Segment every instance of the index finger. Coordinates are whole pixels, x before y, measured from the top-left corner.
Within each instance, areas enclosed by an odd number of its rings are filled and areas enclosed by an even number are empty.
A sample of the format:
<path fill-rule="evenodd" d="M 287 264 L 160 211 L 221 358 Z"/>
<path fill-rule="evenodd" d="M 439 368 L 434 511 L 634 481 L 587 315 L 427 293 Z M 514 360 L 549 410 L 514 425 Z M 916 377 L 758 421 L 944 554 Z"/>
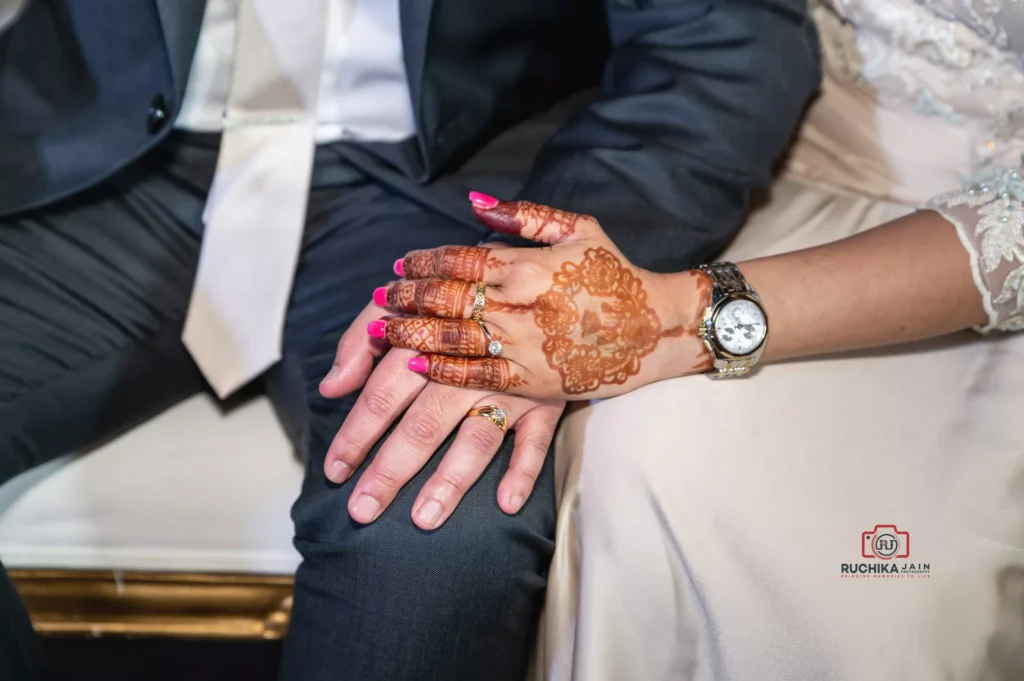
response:
<path fill-rule="evenodd" d="M 416 354 L 410 351 L 393 349 L 378 365 L 329 446 L 324 463 L 325 476 L 333 482 L 341 483 L 348 479 L 391 424 L 413 401 L 426 384 L 422 377 L 412 375 L 406 368 L 409 357 Z"/>
<path fill-rule="evenodd" d="M 406 254 L 396 267 L 406 279 L 453 279 L 474 282 L 496 283 L 493 274 L 506 264 L 497 255 L 494 249 L 476 246 L 444 246 L 439 248 L 412 251 Z"/>

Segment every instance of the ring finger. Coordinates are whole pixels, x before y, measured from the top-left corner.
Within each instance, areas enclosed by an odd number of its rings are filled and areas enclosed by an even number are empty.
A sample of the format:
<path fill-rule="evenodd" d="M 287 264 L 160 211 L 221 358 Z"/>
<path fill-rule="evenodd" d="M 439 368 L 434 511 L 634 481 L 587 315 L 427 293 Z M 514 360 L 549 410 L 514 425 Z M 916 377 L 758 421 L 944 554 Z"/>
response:
<path fill-rule="evenodd" d="M 393 347 L 412 349 L 419 352 L 471 357 L 497 357 L 508 343 L 508 339 L 492 329 L 472 320 L 439 318 L 435 317 L 414 317 L 406 318 L 396 317 L 371 323 L 368 329 L 371 335 L 383 334 Z"/>
<path fill-rule="evenodd" d="M 468 414 L 460 426 L 454 442 L 440 463 L 437 470 L 424 485 L 412 509 L 413 522 L 423 530 L 432 530 L 444 523 L 458 505 L 467 491 L 480 478 L 500 447 L 507 432 L 482 416 Z M 476 403 L 476 407 L 496 407 L 505 413 L 506 429 L 514 428 L 519 413 L 526 406 L 523 400 L 515 397 L 490 395 Z"/>

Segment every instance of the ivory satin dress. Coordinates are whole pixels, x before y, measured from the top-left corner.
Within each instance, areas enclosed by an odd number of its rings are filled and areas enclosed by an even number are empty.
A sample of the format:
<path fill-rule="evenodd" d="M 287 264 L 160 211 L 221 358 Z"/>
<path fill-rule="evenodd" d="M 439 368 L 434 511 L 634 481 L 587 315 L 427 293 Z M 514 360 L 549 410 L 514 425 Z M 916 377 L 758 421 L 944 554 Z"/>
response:
<path fill-rule="evenodd" d="M 821 97 L 809 113 L 783 176 L 722 258 L 735 261 L 813 246 L 860 232 L 929 204 L 955 223 L 990 318 L 987 328 L 913 345 L 764 366 L 749 378 L 717 382 L 696 375 L 657 383 L 613 399 L 574 406 L 558 436 L 556 451 L 559 526 L 534 670 L 534 678 L 558 680 L 915 681 L 1024 681 L 1024 333 L 1024 275 L 1024 60 L 1024 4 L 1005 0 L 836 0 L 816 7 L 826 73 Z"/>

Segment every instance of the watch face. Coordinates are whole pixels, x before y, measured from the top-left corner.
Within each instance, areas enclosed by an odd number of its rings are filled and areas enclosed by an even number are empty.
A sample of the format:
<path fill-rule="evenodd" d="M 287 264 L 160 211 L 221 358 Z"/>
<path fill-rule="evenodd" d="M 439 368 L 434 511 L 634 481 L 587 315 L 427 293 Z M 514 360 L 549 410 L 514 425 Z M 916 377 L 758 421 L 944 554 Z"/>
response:
<path fill-rule="evenodd" d="M 721 347 L 733 355 L 743 356 L 751 353 L 758 348 L 766 336 L 767 326 L 764 314 L 760 307 L 752 301 L 744 299 L 737 299 L 729 302 L 720 309 L 714 324 L 715 337 Z"/>

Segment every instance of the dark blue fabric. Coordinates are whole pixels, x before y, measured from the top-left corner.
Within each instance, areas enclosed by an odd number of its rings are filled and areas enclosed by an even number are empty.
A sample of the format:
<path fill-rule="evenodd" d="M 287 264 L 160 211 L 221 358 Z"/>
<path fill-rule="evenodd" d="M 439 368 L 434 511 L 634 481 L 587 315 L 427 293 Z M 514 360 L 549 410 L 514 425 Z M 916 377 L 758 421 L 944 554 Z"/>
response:
<path fill-rule="evenodd" d="M 520 677 L 533 633 L 552 545 L 554 510 L 550 463 L 522 513 L 508 518 L 496 505 L 496 487 L 511 453 L 511 434 L 490 469 L 443 528 L 430 534 L 416 529 L 410 518 L 412 500 L 440 458 L 440 452 L 374 525 L 359 528 L 348 519 L 347 504 L 351 483 L 341 488 L 328 484 L 321 471 L 326 448 L 355 398 L 327 401 L 316 389 L 331 363 L 339 336 L 368 301 L 374 288 L 392 277 L 392 262 L 410 249 L 480 241 L 485 230 L 473 221 L 463 192 L 440 182 L 428 187 L 407 184 L 385 168 L 372 180 L 346 160 L 357 151 L 337 145 L 318 148 L 303 246 L 285 330 L 285 360 L 266 377 L 268 391 L 300 447 L 308 468 L 304 488 L 294 510 L 297 544 L 305 559 L 298 573 L 292 628 L 285 650 L 282 679 L 499 679 Z M 202 236 L 200 217 L 216 159 L 217 137 L 177 134 L 113 178 L 74 198 L 0 223 L 0 480 L 113 434 L 204 388 L 201 377 L 178 341 Z M 32 663 L 27 620 L 0 574 L 0 679 L 24 679 Z M 508 173 L 495 175 L 482 168 L 474 175 L 483 185 L 515 181 Z"/>
<path fill-rule="evenodd" d="M 31 1 L 14 26 L 0 36 L 0 214 L 58 199 L 88 186 L 135 158 L 159 140 L 159 134 L 167 131 L 176 103 L 180 101 L 162 33 L 160 16 L 153 0 L 91 0 L 87 2 Z M 150 128 L 148 118 L 151 105 L 157 97 L 166 105 L 168 118 L 162 127 Z M 196 0 L 183 0 L 183 5 L 194 4 Z"/>
<path fill-rule="evenodd" d="M 500 132 L 580 90 L 601 85 L 602 97 L 581 111 L 538 156 L 521 197 L 595 215 L 626 256 L 638 265 L 658 271 L 682 270 L 706 259 L 729 242 L 746 214 L 751 190 L 767 185 L 774 160 L 784 148 L 819 79 L 817 39 L 804 0 L 447 0 L 400 0 L 404 53 L 418 135 L 402 152 L 403 171 L 412 179 L 424 182 L 451 172 Z M 155 95 L 163 97 L 169 119 L 175 115 L 185 83 L 182 77 L 199 30 L 202 0 L 37 0 L 0 40 L 0 215 L 42 204 L 102 178 L 155 143 L 168 128 L 148 133 L 145 114 Z"/>
<path fill-rule="evenodd" d="M 518 197 L 595 216 L 625 255 L 634 263 L 658 272 L 681 271 L 706 261 L 724 248 L 746 218 L 751 192 L 770 183 L 772 164 L 786 146 L 819 79 L 817 35 L 802 0 L 608 0 L 607 17 L 613 46 L 603 73 L 603 96 L 563 127 L 537 156 L 530 179 Z"/>

